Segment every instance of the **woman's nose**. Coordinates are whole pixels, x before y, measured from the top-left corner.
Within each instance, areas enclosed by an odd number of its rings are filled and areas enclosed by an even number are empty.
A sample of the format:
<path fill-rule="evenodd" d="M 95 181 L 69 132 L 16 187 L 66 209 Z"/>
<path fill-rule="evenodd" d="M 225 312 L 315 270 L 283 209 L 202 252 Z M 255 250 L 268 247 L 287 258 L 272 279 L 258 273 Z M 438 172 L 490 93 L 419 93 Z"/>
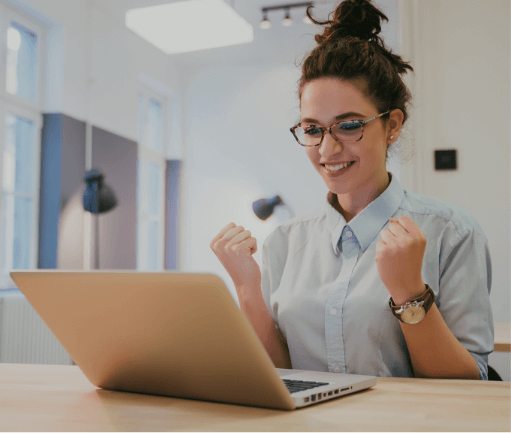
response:
<path fill-rule="evenodd" d="M 322 142 L 319 147 L 319 151 L 322 156 L 326 159 L 331 155 L 338 153 L 342 151 L 342 147 L 341 143 L 336 140 L 331 134 L 330 131 L 326 131 Z"/>

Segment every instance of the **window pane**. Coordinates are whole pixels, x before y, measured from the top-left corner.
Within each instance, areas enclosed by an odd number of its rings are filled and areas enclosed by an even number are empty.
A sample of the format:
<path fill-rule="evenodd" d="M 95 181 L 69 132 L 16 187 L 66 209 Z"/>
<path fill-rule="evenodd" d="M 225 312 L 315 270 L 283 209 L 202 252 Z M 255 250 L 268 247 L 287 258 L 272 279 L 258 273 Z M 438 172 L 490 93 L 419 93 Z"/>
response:
<path fill-rule="evenodd" d="M 3 221 L 1 237 L 2 241 L 1 250 L 1 264 L 0 266 L 2 273 L 6 273 L 13 269 L 13 248 L 12 248 L 14 241 L 14 196 L 9 194 L 4 194 L 2 198 L 2 221 Z"/>
<path fill-rule="evenodd" d="M 10 194 L 5 194 L 2 201 L 2 211 L 4 224 L 2 228 L 2 241 L 1 261 L 0 268 L 3 273 L 7 273 L 13 269 L 28 269 L 30 266 L 30 242 L 32 231 L 33 202 L 30 198 L 16 197 Z"/>
<path fill-rule="evenodd" d="M 34 179 L 35 128 L 34 124 L 29 120 L 9 114 L 5 117 L 6 133 L 4 147 L 4 168 L 3 183 L 5 191 L 33 195 Z"/>
<path fill-rule="evenodd" d="M 158 270 L 158 222 L 154 221 L 148 221 L 148 233 L 147 240 L 148 244 L 147 253 L 148 254 L 147 259 L 147 270 Z"/>
<path fill-rule="evenodd" d="M 13 269 L 28 269 L 30 266 L 30 243 L 32 227 L 33 203 L 32 199 L 21 197 L 16 197 L 15 200 L 14 225 L 13 259 Z"/>
<path fill-rule="evenodd" d="M 15 140 L 11 130 L 7 124 L 6 127 L 6 137 L 4 145 L 3 166 L 3 187 L 4 191 L 12 193 L 15 191 L 16 167 L 16 151 Z"/>
<path fill-rule="evenodd" d="M 144 130 L 145 136 L 145 145 L 150 148 L 156 150 L 163 150 L 163 114 L 162 105 L 157 101 L 151 98 L 149 98 L 147 110 L 147 118 Z"/>
<path fill-rule="evenodd" d="M 143 163 L 144 162 L 139 159 L 137 159 L 137 187 L 136 185 L 137 191 L 137 211 L 142 213 L 143 209 L 143 204 L 142 200 L 144 195 L 142 189 L 141 190 L 142 187 Z"/>
<path fill-rule="evenodd" d="M 143 94 L 139 94 L 139 102 L 138 123 L 138 137 L 139 143 L 142 142 L 144 133 L 144 126 L 145 118 L 144 113 L 145 115 L 144 106 L 144 98 Z"/>
<path fill-rule="evenodd" d="M 15 22 L 11 22 L 7 34 L 7 60 L 6 81 L 7 92 L 32 100 L 36 100 L 37 88 L 37 35 L 28 29 Z"/>
<path fill-rule="evenodd" d="M 147 194 L 148 210 L 147 208 L 148 213 L 155 216 L 159 216 L 160 202 L 160 198 L 162 195 L 161 187 L 162 189 L 161 175 L 162 177 L 162 171 L 159 165 L 150 162 L 147 165 L 148 170 L 147 171 L 148 178 L 147 187 Z"/>

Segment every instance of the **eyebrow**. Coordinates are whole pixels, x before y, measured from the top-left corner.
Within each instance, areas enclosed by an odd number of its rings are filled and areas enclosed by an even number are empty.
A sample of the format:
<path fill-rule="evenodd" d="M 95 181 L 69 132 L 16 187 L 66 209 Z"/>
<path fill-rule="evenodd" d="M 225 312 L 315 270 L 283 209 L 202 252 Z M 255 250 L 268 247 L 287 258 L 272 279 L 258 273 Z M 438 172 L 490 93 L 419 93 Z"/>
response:
<path fill-rule="evenodd" d="M 365 117 L 364 115 L 359 113 L 353 112 L 348 112 L 336 116 L 334 120 L 339 121 L 345 119 L 349 117 Z M 308 123 L 322 123 L 318 121 L 318 120 L 310 118 L 304 118 L 299 122 Z"/>

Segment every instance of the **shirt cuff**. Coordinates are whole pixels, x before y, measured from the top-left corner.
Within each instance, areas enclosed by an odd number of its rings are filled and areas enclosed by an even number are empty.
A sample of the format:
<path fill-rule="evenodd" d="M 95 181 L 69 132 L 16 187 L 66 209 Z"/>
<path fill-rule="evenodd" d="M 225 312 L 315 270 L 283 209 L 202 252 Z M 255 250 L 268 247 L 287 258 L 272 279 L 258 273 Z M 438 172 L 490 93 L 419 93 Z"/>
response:
<path fill-rule="evenodd" d="M 482 380 L 488 380 L 488 354 L 479 354 L 471 352 L 468 352 L 472 355 L 476 362 L 479 370 L 479 379 Z"/>

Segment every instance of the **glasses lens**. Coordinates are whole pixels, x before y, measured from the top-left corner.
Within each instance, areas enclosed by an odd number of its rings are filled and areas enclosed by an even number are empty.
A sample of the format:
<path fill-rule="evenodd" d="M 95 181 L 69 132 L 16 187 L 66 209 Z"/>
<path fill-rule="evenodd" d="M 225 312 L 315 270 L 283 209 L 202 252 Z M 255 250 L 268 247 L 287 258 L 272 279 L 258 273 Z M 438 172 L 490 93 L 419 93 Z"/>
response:
<path fill-rule="evenodd" d="M 356 142 L 361 138 L 363 130 L 363 124 L 356 122 L 342 122 L 332 127 L 332 132 L 337 140 L 346 143 Z"/>
<path fill-rule="evenodd" d="M 332 126 L 331 132 L 336 140 L 345 143 L 354 143 L 361 139 L 363 130 L 363 124 L 356 122 L 343 122 Z M 313 127 L 297 127 L 294 131 L 296 137 L 302 146 L 316 146 L 321 142 L 322 136 L 321 128 Z"/>
<path fill-rule="evenodd" d="M 312 127 L 297 127 L 294 132 L 296 137 L 301 144 L 307 146 L 314 146 L 320 143 L 322 137 L 322 133 L 320 129 Z"/>

